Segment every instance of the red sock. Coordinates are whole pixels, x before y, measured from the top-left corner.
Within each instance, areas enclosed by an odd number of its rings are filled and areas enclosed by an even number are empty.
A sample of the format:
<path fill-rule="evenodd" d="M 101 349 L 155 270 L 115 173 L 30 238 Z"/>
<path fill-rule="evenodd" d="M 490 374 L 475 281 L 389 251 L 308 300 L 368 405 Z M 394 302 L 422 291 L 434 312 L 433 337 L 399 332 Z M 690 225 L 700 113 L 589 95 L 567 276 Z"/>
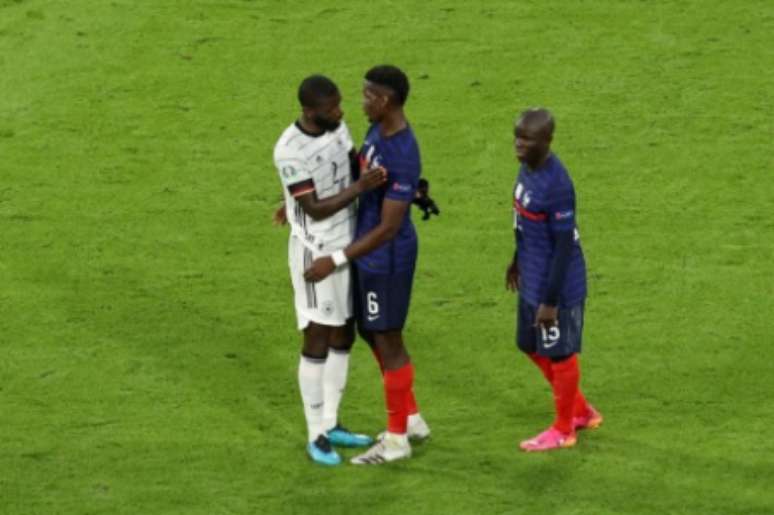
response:
<path fill-rule="evenodd" d="M 574 403 L 573 412 L 574 416 L 578 417 L 587 415 L 589 409 L 587 401 L 579 388 L 578 388 Z"/>
<path fill-rule="evenodd" d="M 553 377 L 552 368 L 550 359 L 544 356 L 541 356 L 535 353 L 528 354 L 529 357 L 541 371 L 550 384 L 552 383 Z"/>
<path fill-rule="evenodd" d="M 412 364 L 409 363 L 398 369 L 394 370 L 385 370 L 383 376 L 386 405 L 388 414 L 387 431 L 392 433 L 405 434 L 407 431 L 407 420 L 408 416 L 407 405 L 407 397 L 413 385 L 414 370 Z"/>
<path fill-rule="evenodd" d="M 419 412 L 412 386 L 412 389 L 409 390 L 406 399 L 406 404 L 407 412 L 408 416 L 417 414 Z"/>
<path fill-rule="evenodd" d="M 556 363 L 552 363 L 553 382 L 552 383 L 556 412 L 556 418 L 553 427 L 565 434 L 573 432 L 573 413 L 576 397 L 578 392 L 579 372 L 576 354 L 563 361 Z"/>
<path fill-rule="evenodd" d="M 418 407 L 414 393 L 412 388 L 409 392 L 407 396 L 406 402 L 407 406 L 407 411 L 408 415 L 413 415 L 419 413 Z M 374 356 L 380 368 L 380 372 L 384 375 L 384 367 L 383 362 L 376 348 L 372 346 L 371 349 Z"/>
<path fill-rule="evenodd" d="M 579 386 L 578 387 L 574 403 L 573 413 L 575 417 L 585 416 L 588 413 L 589 407 L 588 403 Z M 580 360 L 578 355 L 576 354 L 579 382 L 580 382 L 581 373 L 580 372 Z"/>

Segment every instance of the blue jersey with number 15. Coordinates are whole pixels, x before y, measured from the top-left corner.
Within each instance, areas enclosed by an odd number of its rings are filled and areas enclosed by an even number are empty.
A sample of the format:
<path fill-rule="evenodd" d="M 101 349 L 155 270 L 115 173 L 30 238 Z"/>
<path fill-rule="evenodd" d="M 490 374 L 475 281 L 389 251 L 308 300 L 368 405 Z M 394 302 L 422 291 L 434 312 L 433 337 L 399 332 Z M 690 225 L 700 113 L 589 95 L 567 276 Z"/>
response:
<path fill-rule="evenodd" d="M 381 134 L 379 124 L 372 124 L 368 131 L 360 153 L 361 163 L 368 167 L 383 166 L 387 171 L 387 182 L 383 187 L 360 194 L 356 230 L 356 240 L 380 224 L 383 199 L 389 199 L 411 203 L 416 191 L 421 171 L 419 148 L 410 125 L 387 138 Z M 397 235 L 370 253 L 361 257 L 356 260 L 358 268 L 373 273 L 391 274 L 398 272 L 413 270 L 417 256 L 417 236 L 411 219 L 409 206 L 406 211 Z"/>

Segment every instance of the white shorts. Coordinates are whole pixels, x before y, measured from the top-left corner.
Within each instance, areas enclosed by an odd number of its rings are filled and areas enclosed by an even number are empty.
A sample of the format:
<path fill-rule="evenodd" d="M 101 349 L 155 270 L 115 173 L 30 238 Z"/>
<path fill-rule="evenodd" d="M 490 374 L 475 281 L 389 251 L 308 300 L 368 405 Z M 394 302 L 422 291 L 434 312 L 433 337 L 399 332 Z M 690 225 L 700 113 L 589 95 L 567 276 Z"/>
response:
<path fill-rule="evenodd" d="M 299 330 L 305 329 L 310 322 L 331 326 L 343 326 L 352 315 L 351 277 L 349 264 L 338 267 L 333 273 L 320 282 L 314 283 L 305 281 L 303 276 L 304 272 L 315 258 L 330 254 L 330 252 L 323 253 L 314 251 L 308 248 L 295 236 L 290 236 L 288 250 L 290 274 L 294 290 L 294 301 Z"/>

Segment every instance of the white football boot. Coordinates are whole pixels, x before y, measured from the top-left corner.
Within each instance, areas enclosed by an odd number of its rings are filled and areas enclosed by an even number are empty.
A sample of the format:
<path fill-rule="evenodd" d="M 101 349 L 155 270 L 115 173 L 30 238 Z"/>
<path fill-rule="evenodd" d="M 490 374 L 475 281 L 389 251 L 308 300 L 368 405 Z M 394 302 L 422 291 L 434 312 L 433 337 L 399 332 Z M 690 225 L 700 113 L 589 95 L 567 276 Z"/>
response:
<path fill-rule="evenodd" d="M 366 452 L 351 459 L 351 463 L 357 465 L 380 464 L 407 458 L 411 457 L 412 451 L 406 435 L 402 435 L 391 433 L 385 433 L 384 437 L 379 440 Z"/>
<path fill-rule="evenodd" d="M 428 425 L 419 413 L 408 416 L 407 435 L 410 441 L 415 442 L 419 442 L 429 438 L 431 431 Z M 377 435 L 376 440 L 379 441 L 383 438 L 386 432 L 383 431 Z"/>

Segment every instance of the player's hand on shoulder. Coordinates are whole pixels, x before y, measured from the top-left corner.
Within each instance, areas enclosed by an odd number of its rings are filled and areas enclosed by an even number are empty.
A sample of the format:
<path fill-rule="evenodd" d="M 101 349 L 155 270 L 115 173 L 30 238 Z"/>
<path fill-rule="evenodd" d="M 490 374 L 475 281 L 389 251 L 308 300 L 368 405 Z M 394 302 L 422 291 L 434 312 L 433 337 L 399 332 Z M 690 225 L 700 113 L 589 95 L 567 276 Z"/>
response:
<path fill-rule="evenodd" d="M 361 193 L 375 189 L 386 183 L 387 179 L 387 172 L 385 168 L 381 166 L 371 168 L 362 172 L 359 179 L 357 181 L 358 188 Z"/>
<path fill-rule="evenodd" d="M 287 225 L 287 219 L 286 206 L 284 200 L 281 205 L 275 210 L 272 217 L 272 221 L 274 225 L 278 226 Z"/>
<path fill-rule="evenodd" d="M 324 279 L 335 270 L 335 265 L 332 258 L 329 256 L 324 256 L 314 260 L 309 268 L 305 270 L 304 275 L 305 280 L 311 282 L 318 282 Z"/>

